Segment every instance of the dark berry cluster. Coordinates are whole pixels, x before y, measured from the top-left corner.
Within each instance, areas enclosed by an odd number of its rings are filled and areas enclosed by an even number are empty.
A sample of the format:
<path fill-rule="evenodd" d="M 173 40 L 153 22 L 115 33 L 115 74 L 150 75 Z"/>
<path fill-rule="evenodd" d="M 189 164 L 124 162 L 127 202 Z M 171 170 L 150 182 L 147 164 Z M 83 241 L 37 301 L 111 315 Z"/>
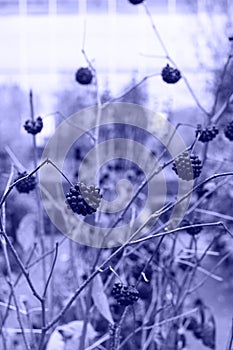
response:
<path fill-rule="evenodd" d="M 29 120 L 26 121 L 24 125 L 25 130 L 29 133 L 35 135 L 38 133 L 40 133 L 43 127 L 43 122 L 41 117 L 38 117 L 35 121 Z"/>
<path fill-rule="evenodd" d="M 121 283 L 115 283 L 112 290 L 112 294 L 113 296 L 116 300 L 118 304 L 122 306 L 126 306 L 133 305 L 139 298 L 139 291 L 133 286 L 128 286 Z"/>
<path fill-rule="evenodd" d="M 179 70 L 168 65 L 167 63 L 166 67 L 163 68 L 161 74 L 163 81 L 164 81 L 169 84 L 174 84 L 178 82 L 181 78 L 181 74 Z"/>
<path fill-rule="evenodd" d="M 83 183 L 77 183 L 76 185 L 71 187 L 69 192 L 66 195 L 66 203 L 68 204 L 68 208 L 71 208 L 73 212 L 84 216 L 89 215 L 95 212 L 99 206 L 101 201 L 102 196 L 100 193 L 100 189 L 94 186 L 95 185 L 88 186 Z"/>
<path fill-rule="evenodd" d="M 228 123 L 225 128 L 224 131 L 224 133 L 226 137 L 227 138 L 231 141 L 233 141 L 233 120 L 232 122 Z"/>
<path fill-rule="evenodd" d="M 202 168 L 202 166 L 201 162 L 198 157 L 194 155 L 191 155 L 186 151 L 179 156 L 177 158 L 173 163 L 173 167 L 172 168 L 179 177 L 184 180 L 189 181 L 194 179 L 200 176 Z"/>
<path fill-rule="evenodd" d="M 198 140 L 204 143 L 206 143 L 213 140 L 217 135 L 218 135 L 219 131 L 214 125 L 212 128 L 208 128 L 202 129 L 202 127 L 199 123 L 197 126 L 196 133 L 196 137 L 200 136 Z"/>
<path fill-rule="evenodd" d="M 130 3 L 134 5 L 137 5 L 143 2 L 145 0 L 129 0 Z"/>
<path fill-rule="evenodd" d="M 75 79 L 79 84 L 83 85 L 87 85 L 91 83 L 93 78 L 93 75 L 91 70 L 87 67 L 82 67 L 78 69 L 75 74 Z"/>
<path fill-rule="evenodd" d="M 144 175 L 143 171 L 139 168 L 134 165 L 135 164 L 130 164 L 130 166 L 126 165 L 121 159 L 116 159 L 114 163 L 112 164 L 108 164 L 106 168 L 101 174 L 100 180 L 100 184 L 102 185 L 106 183 L 111 181 L 112 182 L 114 176 L 118 176 L 119 174 L 125 176 L 126 174 L 126 178 L 131 182 L 141 182 L 142 179 Z"/>
<path fill-rule="evenodd" d="M 199 223 L 195 222 L 190 222 L 189 220 L 185 219 L 182 222 L 182 226 L 190 226 L 190 227 L 186 229 L 187 233 L 188 233 L 193 236 L 199 234 L 202 230 L 203 227 L 201 226 L 197 226 L 195 227 L 191 226 Z"/>
<path fill-rule="evenodd" d="M 31 191 L 35 189 L 37 183 L 36 178 L 35 176 L 30 176 L 17 183 L 15 186 L 18 191 L 18 192 L 23 193 L 28 193 Z M 28 175 L 26 171 L 21 173 L 19 172 L 18 171 L 18 175 L 15 180 L 16 181 Z"/>

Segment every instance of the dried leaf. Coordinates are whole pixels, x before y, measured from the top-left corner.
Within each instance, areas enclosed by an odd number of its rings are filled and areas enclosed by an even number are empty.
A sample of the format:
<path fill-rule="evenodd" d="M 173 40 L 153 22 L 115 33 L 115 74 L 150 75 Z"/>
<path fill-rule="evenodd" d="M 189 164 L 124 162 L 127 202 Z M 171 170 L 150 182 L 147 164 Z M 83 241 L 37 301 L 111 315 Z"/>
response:
<path fill-rule="evenodd" d="M 100 276 L 98 275 L 97 275 L 94 280 L 93 283 L 92 292 L 92 296 L 94 303 L 98 310 L 105 319 L 112 324 L 114 323 L 110 309 L 107 297 L 104 291 L 104 288 L 102 280 Z"/>

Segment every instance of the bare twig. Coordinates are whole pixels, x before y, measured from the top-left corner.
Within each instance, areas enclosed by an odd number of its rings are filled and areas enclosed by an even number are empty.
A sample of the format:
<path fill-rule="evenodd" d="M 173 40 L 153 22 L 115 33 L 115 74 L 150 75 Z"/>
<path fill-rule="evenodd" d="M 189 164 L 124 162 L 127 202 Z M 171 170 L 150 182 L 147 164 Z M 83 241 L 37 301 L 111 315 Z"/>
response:
<path fill-rule="evenodd" d="M 56 264 L 58 253 L 59 246 L 58 242 L 56 242 L 55 247 L 55 252 L 52 265 L 50 271 L 46 284 L 44 289 L 43 296 L 44 297 L 46 296 L 47 290 L 53 274 L 54 269 Z"/>
<path fill-rule="evenodd" d="M 154 328 L 159 327 L 170 322 L 176 321 L 177 320 L 181 318 L 196 312 L 198 311 L 198 308 L 194 308 L 192 309 L 187 311 L 180 314 L 179 315 L 168 318 L 160 322 L 156 323 L 152 324 L 154 325 L 148 326 L 144 325 L 139 327 L 135 330 L 135 333 L 137 333 L 141 331 L 142 329 L 149 330 L 153 329 Z M 133 332 L 127 336 L 122 342 L 120 345 L 120 348 L 123 348 L 125 344 L 129 341 L 132 336 L 134 336 L 134 332 Z"/>
<path fill-rule="evenodd" d="M 17 180 L 10 185 L 8 190 L 4 194 L 1 199 L 0 204 L 0 209 L 6 200 L 10 193 L 17 184 L 33 175 L 38 171 L 45 165 L 47 164 L 51 164 L 66 180 L 72 187 L 73 185 L 72 183 L 67 177 L 51 160 L 47 159 L 42 162 L 42 163 L 38 165 L 35 169 L 25 176 Z"/>
<path fill-rule="evenodd" d="M 191 289 L 187 291 L 187 295 L 194 293 L 197 289 L 201 288 L 209 278 L 211 276 L 209 275 L 208 275 L 202 279 L 196 286 Z M 211 274 L 220 266 L 221 266 L 224 261 L 231 255 L 232 255 L 232 254 L 231 250 L 230 252 L 227 252 L 219 261 L 210 271 L 210 275 Z"/>
<path fill-rule="evenodd" d="M 26 349 L 26 350 L 30 350 L 30 347 L 27 340 L 24 330 L 23 324 L 21 319 L 20 310 L 18 304 L 17 297 L 15 291 L 14 285 L 12 279 L 12 274 L 10 262 L 7 248 L 5 236 L 4 237 L 3 232 L 5 232 L 6 226 L 6 224 L 5 203 L 1 208 L 0 227 L 0 239 L 3 251 L 4 258 L 6 263 L 7 275 L 7 281 L 9 285 L 11 293 L 13 297 L 15 305 L 17 315 L 17 319 L 21 330 L 23 339 Z M 9 187 L 12 180 L 14 170 L 12 166 L 11 168 L 11 172 L 5 189 L 4 194 L 7 192 Z"/>
<path fill-rule="evenodd" d="M 108 104 L 122 99 L 128 95 L 130 93 L 140 86 L 146 81 L 152 78 L 160 76 L 160 73 L 156 73 L 146 76 L 130 88 L 127 91 L 120 95 L 116 97 L 110 99 L 110 100 L 103 104 L 103 106 L 108 105 Z"/>
<path fill-rule="evenodd" d="M 218 101 L 219 95 L 220 94 L 223 83 L 225 77 L 229 66 L 231 62 L 231 60 L 233 56 L 230 53 L 228 56 L 221 75 L 221 79 L 217 89 L 213 105 L 212 109 L 212 113 L 210 114 L 214 115 L 215 114 Z"/>
<path fill-rule="evenodd" d="M 12 293 L 11 292 L 8 298 L 6 310 L 5 314 L 2 318 L 1 327 L 1 330 L 4 325 L 8 316 L 11 302 L 12 297 Z M 27 269 L 27 266 L 31 260 L 35 251 L 37 244 L 35 243 L 27 260 L 25 266 Z M 22 276 L 23 275 L 22 272 L 21 272 L 16 279 L 14 283 L 14 287 L 16 287 Z"/>
<path fill-rule="evenodd" d="M 156 26 L 151 13 L 148 6 L 147 5 L 145 1 L 143 4 L 147 15 L 149 19 L 153 30 L 165 54 L 167 59 L 177 68 L 178 68 L 177 65 L 171 57 L 165 44 Z M 182 74 L 182 77 L 184 81 L 186 86 L 194 100 L 196 104 L 199 108 L 206 116 L 210 116 L 210 114 L 201 104 L 193 90 L 191 86 L 186 77 Z"/>

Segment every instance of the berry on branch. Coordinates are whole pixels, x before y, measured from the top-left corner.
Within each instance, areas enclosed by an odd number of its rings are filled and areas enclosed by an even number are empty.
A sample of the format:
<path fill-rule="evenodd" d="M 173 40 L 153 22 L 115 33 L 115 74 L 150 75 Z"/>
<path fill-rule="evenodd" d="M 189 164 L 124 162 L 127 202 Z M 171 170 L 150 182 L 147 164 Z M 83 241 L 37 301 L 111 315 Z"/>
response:
<path fill-rule="evenodd" d="M 225 128 L 224 131 L 224 133 L 226 137 L 227 138 L 231 141 L 233 141 L 233 120 L 232 122 L 228 123 Z"/>
<path fill-rule="evenodd" d="M 190 235 L 194 236 L 200 233 L 201 232 L 203 227 L 201 225 L 199 226 L 194 227 L 191 225 L 199 224 L 196 222 L 190 222 L 189 220 L 185 219 L 182 221 L 182 225 L 183 227 L 186 226 L 191 226 L 186 229 L 187 233 L 191 234 Z"/>
<path fill-rule="evenodd" d="M 174 84 L 178 82 L 181 78 L 181 74 L 179 70 L 175 68 L 173 68 L 167 64 L 166 67 L 163 68 L 161 74 L 163 81 L 164 81 L 169 84 Z"/>
<path fill-rule="evenodd" d="M 38 133 L 40 133 L 43 127 L 43 122 L 41 117 L 38 117 L 35 121 L 29 120 L 26 121 L 24 125 L 25 130 L 29 133 L 35 135 Z"/>
<path fill-rule="evenodd" d="M 127 306 L 132 305 L 139 299 L 139 291 L 133 286 L 128 286 L 121 283 L 115 283 L 112 290 L 112 295 L 119 305 L 123 306 Z"/>
<path fill-rule="evenodd" d="M 134 5 L 136 5 L 140 4 L 145 0 L 129 0 L 130 3 Z"/>
<path fill-rule="evenodd" d="M 102 196 L 100 193 L 100 189 L 94 186 L 95 185 L 88 186 L 83 183 L 77 183 L 76 185 L 71 187 L 69 192 L 66 195 L 66 203 L 68 204 L 68 208 L 71 208 L 73 212 L 84 216 L 89 215 L 95 212 L 99 206 L 101 201 Z"/>
<path fill-rule="evenodd" d="M 76 82 L 77 82 L 82 85 L 87 85 L 91 83 L 93 78 L 93 75 L 91 70 L 87 67 L 82 67 L 78 69 L 75 74 L 75 78 Z"/>
<path fill-rule="evenodd" d="M 172 168 L 175 173 L 182 179 L 188 181 L 190 181 L 200 176 L 202 168 L 202 166 L 201 162 L 198 157 L 194 155 L 191 155 L 186 151 L 176 158 L 177 159 L 173 162 L 173 166 Z"/>
<path fill-rule="evenodd" d="M 35 189 L 37 182 L 36 183 L 36 178 L 35 176 L 31 176 L 25 179 L 24 179 L 15 185 L 15 186 L 19 193 L 28 193 L 33 190 Z M 18 172 L 18 175 L 16 179 L 14 180 L 16 181 L 28 175 L 26 171 L 22 172 L 23 173 Z"/>
<path fill-rule="evenodd" d="M 213 140 L 217 135 L 219 133 L 218 129 L 214 126 L 211 128 L 202 129 L 202 127 L 199 123 L 197 126 L 196 133 L 196 137 L 200 136 L 198 140 L 204 143 L 206 143 Z"/>

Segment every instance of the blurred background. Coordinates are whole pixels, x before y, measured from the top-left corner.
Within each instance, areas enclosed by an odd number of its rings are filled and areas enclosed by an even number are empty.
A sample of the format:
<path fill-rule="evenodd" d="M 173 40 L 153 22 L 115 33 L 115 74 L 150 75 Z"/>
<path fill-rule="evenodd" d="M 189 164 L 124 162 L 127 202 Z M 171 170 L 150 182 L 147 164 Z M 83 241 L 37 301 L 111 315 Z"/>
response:
<path fill-rule="evenodd" d="M 119 96 L 146 77 L 145 81 L 121 100 L 139 104 L 161 114 L 175 124 L 187 121 L 192 124 L 203 123 L 203 114 L 198 108 L 185 83 L 181 80 L 178 85 L 169 86 L 162 81 L 160 74 L 167 61 L 163 50 L 152 29 L 151 24 L 143 6 L 132 6 L 127 0 L 0 0 L 0 155 L 2 182 L 1 191 L 6 183 L 9 171 L 10 161 L 4 146 L 9 146 L 26 168 L 32 168 L 32 144 L 23 127 L 25 120 L 29 118 L 29 89 L 33 90 L 35 114 L 43 117 L 44 125 L 43 131 L 38 136 L 38 146 L 41 151 L 58 124 L 73 113 L 96 103 L 95 85 L 81 86 L 75 80 L 75 71 L 87 64 L 82 52 L 83 48 L 98 74 L 99 90 L 102 101 Z M 227 0 L 146 0 L 160 34 L 171 56 L 187 78 L 195 94 L 205 108 L 210 110 L 220 78 L 223 66 L 231 49 L 228 37 L 233 35 L 233 1 Z M 228 307 L 232 301 L 232 273 L 231 278 L 221 285 L 210 279 L 202 293 L 213 306 L 217 321 L 219 350 L 225 345 L 233 310 Z M 220 93 L 220 103 L 233 92 L 232 79 L 232 64 L 225 78 Z M 17 228 L 23 211 L 28 212 L 30 205 L 30 200 L 25 204 L 24 199 L 17 202 L 21 207 L 22 212 L 17 213 L 11 212 L 12 220 Z M 181 129 L 181 134 L 188 143 L 193 133 L 193 129 Z M 213 156 L 217 167 L 221 166 L 222 157 L 216 146 Z M 226 118 L 232 115 L 232 110 L 227 110 Z M 226 157 L 232 157 L 230 150 Z M 225 196 L 222 192 L 219 201 Z"/>

